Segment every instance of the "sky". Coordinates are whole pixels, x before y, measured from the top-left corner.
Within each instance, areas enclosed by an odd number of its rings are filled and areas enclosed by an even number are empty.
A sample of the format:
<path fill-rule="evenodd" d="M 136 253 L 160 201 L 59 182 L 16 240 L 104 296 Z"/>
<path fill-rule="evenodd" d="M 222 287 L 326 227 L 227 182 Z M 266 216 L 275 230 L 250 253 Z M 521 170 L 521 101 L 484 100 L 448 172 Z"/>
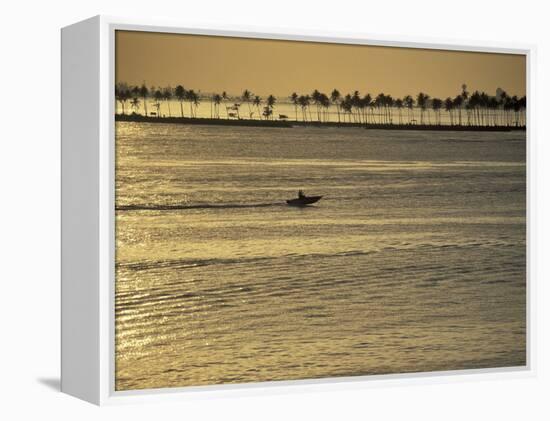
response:
<path fill-rule="evenodd" d="M 433 97 L 457 96 L 463 83 L 469 92 L 484 91 L 491 95 L 500 87 L 510 95 L 524 96 L 526 92 L 526 59 L 524 55 L 501 54 L 390 47 L 271 40 L 130 31 L 116 31 L 116 81 L 132 85 L 169 86 L 183 85 L 187 89 L 208 93 L 225 91 L 231 95 L 239 95 L 245 88 L 261 96 L 272 94 L 278 97 L 287 97 L 293 92 L 308 94 L 317 89 L 328 94 L 336 87 L 343 95 L 358 90 L 362 95 L 383 93 L 398 97 L 423 91 Z"/>

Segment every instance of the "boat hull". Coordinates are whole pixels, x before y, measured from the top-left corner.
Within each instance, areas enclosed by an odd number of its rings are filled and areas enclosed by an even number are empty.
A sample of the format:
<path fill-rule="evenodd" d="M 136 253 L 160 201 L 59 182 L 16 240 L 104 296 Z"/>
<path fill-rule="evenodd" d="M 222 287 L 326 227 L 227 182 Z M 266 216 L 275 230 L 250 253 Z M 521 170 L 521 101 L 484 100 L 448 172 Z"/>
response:
<path fill-rule="evenodd" d="M 286 201 L 288 205 L 301 207 L 310 205 L 319 201 L 323 196 L 311 196 L 309 197 L 297 198 L 288 200 Z"/>

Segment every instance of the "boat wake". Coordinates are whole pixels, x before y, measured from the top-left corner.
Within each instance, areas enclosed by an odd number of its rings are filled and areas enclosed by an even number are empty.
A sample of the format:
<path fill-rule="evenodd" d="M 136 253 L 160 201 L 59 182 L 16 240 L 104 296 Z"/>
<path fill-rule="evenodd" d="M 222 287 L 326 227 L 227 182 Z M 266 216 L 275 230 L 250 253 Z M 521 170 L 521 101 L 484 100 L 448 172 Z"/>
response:
<path fill-rule="evenodd" d="M 260 208 L 267 207 L 284 206 L 286 203 L 279 202 L 275 203 L 263 203 L 249 204 L 237 203 L 215 204 L 163 204 L 157 205 L 141 204 L 121 205 L 115 207 L 116 211 L 164 211 L 181 210 L 204 209 L 220 209 L 243 208 Z"/>
<path fill-rule="evenodd" d="M 277 256 L 259 256 L 232 258 L 182 259 L 147 260 L 136 262 L 116 262 L 116 268 L 121 269 L 135 271 L 155 270 L 168 268 L 173 269 L 186 269 L 206 266 L 219 265 L 230 265 L 255 264 L 260 262 L 275 261 L 281 259 L 290 259 L 295 262 L 301 260 L 350 257 L 365 256 L 376 252 L 375 251 L 351 250 L 337 253 L 317 253 L 295 254 L 288 254 Z"/>

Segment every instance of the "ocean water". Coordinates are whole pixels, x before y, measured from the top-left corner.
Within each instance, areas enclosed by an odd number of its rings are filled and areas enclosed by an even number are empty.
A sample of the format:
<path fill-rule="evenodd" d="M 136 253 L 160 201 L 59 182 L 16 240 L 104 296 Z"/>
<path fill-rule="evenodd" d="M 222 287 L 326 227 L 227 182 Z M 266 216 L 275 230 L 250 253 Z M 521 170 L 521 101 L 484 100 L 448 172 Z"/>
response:
<path fill-rule="evenodd" d="M 412 372 L 517 366 L 526 364 L 526 133 L 379 131 L 350 128 L 268 128 L 179 125 L 116 122 L 116 390 L 120 390 Z M 295 196 L 299 188 L 308 194 L 325 196 L 317 205 L 305 208 L 288 207 L 284 201 Z"/>

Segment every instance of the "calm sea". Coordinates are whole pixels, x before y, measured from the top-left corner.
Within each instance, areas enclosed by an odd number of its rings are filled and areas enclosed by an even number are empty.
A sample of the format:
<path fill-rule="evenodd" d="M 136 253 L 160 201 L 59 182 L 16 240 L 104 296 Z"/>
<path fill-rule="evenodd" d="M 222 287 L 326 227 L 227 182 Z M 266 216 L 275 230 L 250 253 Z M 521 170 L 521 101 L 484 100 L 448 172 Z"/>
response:
<path fill-rule="evenodd" d="M 372 131 L 356 128 L 264 128 L 172 125 L 118 122 L 116 128 L 116 390 L 429 371 L 526 365 L 526 141 L 524 132 L 496 133 L 396 131 Z M 284 200 L 295 196 L 299 188 L 308 194 L 325 196 L 317 205 L 306 208 L 287 207 Z"/>

